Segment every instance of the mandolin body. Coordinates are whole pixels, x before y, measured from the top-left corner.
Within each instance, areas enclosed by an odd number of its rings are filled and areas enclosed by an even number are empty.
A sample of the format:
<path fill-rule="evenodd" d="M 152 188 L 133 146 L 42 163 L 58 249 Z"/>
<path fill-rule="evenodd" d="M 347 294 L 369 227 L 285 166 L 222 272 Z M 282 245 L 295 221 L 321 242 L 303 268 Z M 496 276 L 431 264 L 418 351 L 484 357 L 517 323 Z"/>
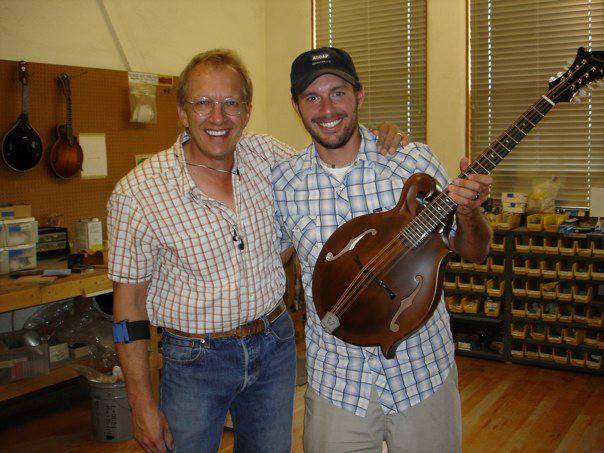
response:
<path fill-rule="evenodd" d="M 5 162 L 10 168 L 16 171 L 24 171 L 29 170 L 36 166 L 41 159 L 43 151 L 43 145 L 40 137 L 30 124 L 26 114 L 21 114 L 17 122 L 11 130 L 5 135 L 2 148 L 2 155 Z"/>
<path fill-rule="evenodd" d="M 412 248 L 406 246 L 400 237 L 401 230 L 424 208 L 418 199 L 432 200 L 437 193 L 435 180 L 426 174 L 414 174 L 406 183 L 396 207 L 386 212 L 359 216 L 339 227 L 324 245 L 316 263 L 313 276 L 313 294 L 315 307 L 321 320 L 329 312 L 337 314 L 339 325 L 332 333 L 345 342 L 361 346 L 380 346 L 386 358 L 393 358 L 397 345 L 424 324 L 434 311 L 440 299 L 446 262 L 451 252 L 443 239 L 449 234 L 452 218 L 439 230 L 427 237 L 418 247 Z"/>
<path fill-rule="evenodd" d="M 50 150 L 49 155 L 49 163 L 54 173 L 61 178 L 65 179 L 69 179 L 76 175 L 82 169 L 83 157 L 83 151 L 76 138 L 72 135 L 70 140 L 66 131 L 66 125 L 57 127 L 58 138 Z"/>

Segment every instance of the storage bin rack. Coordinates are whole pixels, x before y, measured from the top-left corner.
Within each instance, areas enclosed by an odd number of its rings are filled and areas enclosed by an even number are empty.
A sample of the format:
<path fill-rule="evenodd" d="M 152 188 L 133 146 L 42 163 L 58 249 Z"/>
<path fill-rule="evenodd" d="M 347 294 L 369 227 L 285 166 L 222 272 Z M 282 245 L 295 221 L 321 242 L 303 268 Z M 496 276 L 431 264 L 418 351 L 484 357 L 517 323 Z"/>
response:
<path fill-rule="evenodd" d="M 447 266 L 445 280 L 450 282 L 485 281 L 485 292 L 476 291 L 481 286 L 451 285 L 444 289 L 445 295 L 455 295 L 460 299 L 470 296 L 481 300 L 481 309 L 476 313 L 450 313 L 453 337 L 464 337 L 463 349 L 457 349 L 457 354 L 503 361 L 603 375 L 604 337 L 604 243 L 604 234 L 565 234 L 521 227 L 511 230 L 494 230 L 493 245 L 485 265 L 472 268 L 466 261 L 463 267 L 459 265 L 460 259 L 456 257 L 457 266 Z M 500 352 L 489 350 L 487 345 L 482 349 L 466 350 L 473 331 L 484 336 L 485 331 L 501 339 L 503 346 Z M 486 316 L 483 308 L 487 299 L 501 303 L 499 317 Z M 487 294 L 491 278 L 498 285 L 503 282 L 502 295 Z M 566 270 L 561 276 L 555 271 Z"/>

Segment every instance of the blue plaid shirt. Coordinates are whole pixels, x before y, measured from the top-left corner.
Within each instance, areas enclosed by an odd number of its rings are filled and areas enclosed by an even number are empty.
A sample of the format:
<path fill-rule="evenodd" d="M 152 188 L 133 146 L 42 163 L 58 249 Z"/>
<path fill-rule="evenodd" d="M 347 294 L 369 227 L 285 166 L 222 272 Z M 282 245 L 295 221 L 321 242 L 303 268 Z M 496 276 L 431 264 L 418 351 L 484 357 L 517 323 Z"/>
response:
<path fill-rule="evenodd" d="M 303 152 L 276 165 L 271 174 L 275 193 L 277 229 L 282 251 L 294 245 L 301 264 L 307 307 L 306 343 L 307 365 L 309 384 L 320 395 L 335 405 L 361 416 L 365 415 L 369 403 L 371 388 L 375 385 L 383 411 L 387 414 L 401 412 L 433 395 L 440 387 L 448 375 L 454 359 L 454 349 L 448 316 L 443 299 L 425 325 L 398 346 L 395 358 L 388 361 L 377 347 L 361 347 L 348 344 L 325 332 L 322 328 L 313 303 L 311 280 L 315 263 L 324 244 L 335 230 L 347 221 L 364 214 L 391 209 L 396 205 L 406 180 L 415 172 L 424 172 L 434 177 L 443 188 L 449 181 L 445 170 L 426 144 L 413 143 L 389 157 L 381 156 L 377 149 L 375 136 L 364 126 L 359 126 L 362 141 L 357 158 L 341 183 L 321 165 L 316 150 L 312 144 Z"/>

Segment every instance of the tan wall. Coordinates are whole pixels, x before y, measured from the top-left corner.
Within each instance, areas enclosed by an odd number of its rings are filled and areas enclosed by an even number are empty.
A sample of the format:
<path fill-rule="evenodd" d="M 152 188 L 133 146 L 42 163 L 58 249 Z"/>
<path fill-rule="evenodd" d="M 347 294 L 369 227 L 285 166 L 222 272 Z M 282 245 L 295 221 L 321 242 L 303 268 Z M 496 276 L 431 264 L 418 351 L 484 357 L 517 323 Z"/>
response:
<path fill-rule="evenodd" d="M 459 160 L 465 154 L 466 142 L 466 0 L 428 0 L 427 19 L 427 141 L 446 168 L 451 179 L 459 174 Z"/>
<path fill-rule="evenodd" d="M 307 146 L 310 141 L 309 136 L 299 120 L 292 107 L 290 99 L 290 65 L 297 55 L 311 48 L 311 0 L 267 0 L 267 40 L 266 51 L 267 95 L 267 116 L 268 132 L 275 137 L 297 149 Z"/>

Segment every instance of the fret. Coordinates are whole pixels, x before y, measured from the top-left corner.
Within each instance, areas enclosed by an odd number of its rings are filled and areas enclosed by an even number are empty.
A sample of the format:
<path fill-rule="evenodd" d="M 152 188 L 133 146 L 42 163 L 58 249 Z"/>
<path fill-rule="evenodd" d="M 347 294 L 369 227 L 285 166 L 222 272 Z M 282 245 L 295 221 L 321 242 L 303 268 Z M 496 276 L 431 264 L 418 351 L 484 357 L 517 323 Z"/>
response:
<path fill-rule="evenodd" d="M 484 167 L 482 165 L 478 159 L 474 161 L 475 164 L 481 167 L 482 167 L 483 170 L 486 170 L 487 174 L 488 174 L 491 172 Z M 478 173 L 476 170 L 474 173 Z"/>
<path fill-rule="evenodd" d="M 520 142 L 518 141 L 517 141 L 513 138 L 514 137 L 510 135 L 506 132 L 503 132 L 505 133 L 501 135 L 506 135 L 510 138 L 511 138 L 514 143 L 514 145 L 516 145 Z"/>
<path fill-rule="evenodd" d="M 496 168 L 494 167 L 498 164 L 492 162 L 487 156 L 486 153 L 483 153 L 479 158 L 479 159 L 484 157 L 492 166 L 492 168 Z"/>
<path fill-rule="evenodd" d="M 502 143 L 497 139 L 496 140 L 497 142 L 506 149 L 506 150 L 508 153 L 514 148 L 508 148 Z"/>
<path fill-rule="evenodd" d="M 516 126 L 516 124 L 511 125 L 516 128 L 523 136 L 524 137 L 528 134 L 524 133 L 522 129 L 518 128 L 518 126 Z"/>
<path fill-rule="evenodd" d="M 533 106 L 530 107 L 534 110 L 543 118 L 545 115 L 543 114 L 537 109 Z"/>
<path fill-rule="evenodd" d="M 522 117 L 530 123 L 532 127 L 533 126 L 534 128 L 535 124 L 534 124 L 529 120 L 527 116 L 523 114 Z"/>

